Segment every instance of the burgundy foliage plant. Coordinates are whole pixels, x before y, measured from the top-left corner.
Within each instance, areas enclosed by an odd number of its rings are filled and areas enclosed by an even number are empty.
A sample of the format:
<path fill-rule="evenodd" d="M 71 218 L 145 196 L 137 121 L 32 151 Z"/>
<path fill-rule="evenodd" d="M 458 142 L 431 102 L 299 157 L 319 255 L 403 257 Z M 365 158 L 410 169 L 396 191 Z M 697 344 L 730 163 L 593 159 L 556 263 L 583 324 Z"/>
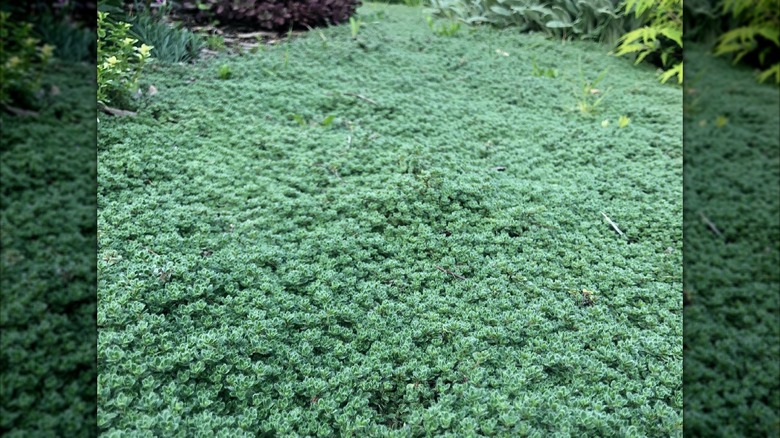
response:
<path fill-rule="evenodd" d="M 284 31 L 291 29 L 306 29 L 320 26 L 340 24 L 346 21 L 353 15 L 360 4 L 360 0 L 201 0 L 197 2 L 186 2 L 182 4 L 184 10 L 193 11 L 201 20 L 216 19 L 223 25 L 235 25 L 248 27 L 261 30 Z"/>

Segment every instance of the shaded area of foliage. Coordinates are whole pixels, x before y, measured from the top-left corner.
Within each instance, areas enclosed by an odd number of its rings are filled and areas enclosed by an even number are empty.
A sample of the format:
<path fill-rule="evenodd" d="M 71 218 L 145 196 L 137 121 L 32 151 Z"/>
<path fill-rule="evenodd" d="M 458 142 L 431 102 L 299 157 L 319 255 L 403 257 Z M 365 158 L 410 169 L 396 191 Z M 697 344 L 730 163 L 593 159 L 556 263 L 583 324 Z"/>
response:
<path fill-rule="evenodd" d="M 578 436 L 682 435 L 681 142 L 680 90 L 655 83 L 652 69 L 636 68 L 604 54 L 603 46 L 580 41 L 564 46 L 541 37 L 486 29 L 445 37 L 430 33 L 418 9 L 370 5 L 359 12 L 363 26 L 354 40 L 349 26 L 331 27 L 268 48 L 262 55 L 224 56 L 191 66 L 168 66 L 148 75 L 160 92 L 144 102 L 136 119 L 101 119 L 99 138 L 99 423 L 103 436 L 223 434 L 227 435 L 418 436 L 427 434 L 545 436 L 556 432 Z M 583 71 L 588 78 L 610 66 L 601 83 L 613 89 L 597 118 L 581 115 L 565 84 Z M 557 70 L 557 76 L 534 75 L 534 64 Z M 601 213 L 618 223 L 624 235 L 616 234 Z M 621 129 L 614 121 L 626 113 L 632 121 Z M 223 80 L 218 73 L 226 64 L 232 74 Z"/>
<path fill-rule="evenodd" d="M 683 0 L 626 0 L 625 5 L 626 13 L 633 13 L 644 25 L 627 33 L 620 38 L 619 43 L 614 52 L 618 56 L 629 54 L 635 54 L 637 64 L 646 59 L 655 60 L 664 70 L 659 76 L 660 82 L 666 82 L 675 76 L 680 85 L 684 80 L 682 54 L 683 42 Z"/>
<path fill-rule="evenodd" d="M 780 185 L 780 91 L 755 82 L 746 66 L 731 67 L 725 59 L 713 59 L 705 47 L 690 45 L 686 50 L 687 76 L 685 142 L 685 289 L 685 436 L 698 437 L 727 436 L 761 437 L 776 436 L 780 433 L 780 303 L 778 296 L 780 285 Z"/>
<path fill-rule="evenodd" d="M 739 62 L 760 69 L 757 78 L 760 82 L 780 84 L 780 11 L 776 0 L 686 0 L 684 3 L 685 39 L 699 43 L 717 55 L 730 55 L 735 63 Z"/>
<path fill-rule="evenodd" d="M 348 20 L 360 4 L 360 0 L 274 0 L 254 1 L 204 0 L 195 2 L 187 1 L 182 3 L 183 11 L 188 11 L 195 14 L 200 20 L 209 20 L 216 19 L 225 25 L 241 25 L 256 29 L 261 29 L 279 31 L 286 31 L 292 28 L 297 29 L 304 29 L 339 24 Z"/>
<path fill-rule="evenodd" d="M 95 24 L 94 15 L 90 21 L 86 16 L 90 8 L 85 6 L 83 2 L 70 3 L 66 2 L 58 7 L 53 7 L 44 2 L 28 2 L 24 3 L 2 2 L 0 6 L 0 93 L 0 105 L 31 109 L 35 109 L 46 102 L 42 99 L 47 93 L 42 87 L 41 79 L 52 60 L 64 62 L 94 62 L 95 57 L 96 41 L 94 33 L 88 26 Z"/>
<path fill-rule="evenodd" d="M 2 127 L 2 146 L 0 150 L 0 222 L 2 245 L 0 288 L 0 367 L 2 371 L 2 407 L 0 411 L 0 433 L 5 437 L 29 437 L 48 436 L 97 437 L 96 417 L 96 291 L 95 262 L 96 240 L 95 185 L 96 171 L 94 137 L 95 128 L 94 67 L 55 64 L 42 80 L 47 84 L 56 85 L 60 92 L 48 97 L 37 118 L 0 116 Z"/>
<path fill-rule="evenodd" d="M 10 13 L 0 11 L 0 76 L 3 80 L 0 84 L 0 105 L 4 106 L 14 104 L 30 107 L 37 105 L 36 95 L 41 89 L 41 78 L 53 56 L 54 47 L 48 44 L 44 44 L 32 34 L 32 24 L 22 21 L 18 21 L 18 17 L 14 16 Z"/>

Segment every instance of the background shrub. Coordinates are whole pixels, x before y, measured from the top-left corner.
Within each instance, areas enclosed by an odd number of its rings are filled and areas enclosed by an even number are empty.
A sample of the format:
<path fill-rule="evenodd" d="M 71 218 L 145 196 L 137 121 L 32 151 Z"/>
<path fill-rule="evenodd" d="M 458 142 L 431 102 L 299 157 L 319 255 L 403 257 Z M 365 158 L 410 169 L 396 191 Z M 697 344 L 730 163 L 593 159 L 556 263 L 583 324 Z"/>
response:
<path fill-rule="evenodd" d="M 150 46 L 154 47 L 155 59 L 165 63 L 187 62 L 196 58 L 205 44 L 204 38 L 186 29 L 180 28 L 172 24 L 146 13 L 142 13 L 131 18 L 131 34 L 141 42 Z"/>
<path fill-rule="evenodd" d="M 98 12 L 98 31 L 97 99 L 99 103 L 105 104 L 110 102 L 124 106 L 129 103 L 128 98 L 132 92 L 136 91 L 140 75 L 146 63 L 152 59 L 150 53 L 153 47 L 143 44 L 137 47 L 138 40 L 129 36 L 131 24 L 123 22 L 114 22 L 109 19 L 109 14 L 104 12 Z"/>
<path fill-rule="evenodd" d="M 67 62 L 87 62 L 94 63 L 96 54 L 96 44 L 95 31 L 81 23 L 76 23 L 57 14 L 44 14 L 35 18 L 34 27 L 35 33 L 40 36 L 41 40 L 56 47 L 56 57 L 60 60 Z"/>
<path fill-rule="evenodd" d="M 776 0 L 684 0 L 685 39 L 706 45 L 713 49 L 716 55 L 731 55 L 735 63 L 743 63 L 761 70 L 758 76 L 759 81 L 780 83 L 780 39 L 778 35 L 780 24 L 780 12 L 778 12 Z"/>
<path fill-rule="evenodd" d="M 194 33 L 182 26 L 181 22 L 174 22 L 170 17 L 175 3 L 168 1 L 142 1 L 104 0 L 99 5 L 100 11 L 108 13 L 117 21 L 121 21 L 131 24 L 130 35 L 143 44 L 154 47 L 155 60 L 164 63 L 187 62 L 197 58 L 201 49 L 206 45 L 202 36 Z"/>
<path fill-rule="evenodd" d="M 780 11 L 777 0 L 724 0 L 721 7 L 723 15 L 728 15 L 736 22 L 736 26 L 727 31 L 720 36 L 715 51 L 715 55 L 732 55 L 735 63 L 744 60 L 749 64 L 762 69 L 758 76 L 759 82 L 764 82 L 772 78 L 776 84 L 780 84 Z"/>
<path fill-rule="evenodd" d="M 660 60 L 660 65 L 666 69 L 660 75 L 661 82 L 665 82 L 677 75 L 678 83 L 683 82 L 683 69 L 682 56 L 683 4 L 682 0 L 627 0 L 625 4 L 626 13 L 633 12 L 636 17 L 646 24 L 625 34 L 620 39 L 615 54 L 619 56 L 630 54 L 636 55 L 636 64 L 651 56 L 657 56 L 656 61 Z"/>
<path fill-rule="evenodd" d="M 16 104 L 31 107 L 34 103 L 35 93 L 40 90 L 40 79 L 47 65 L 54 55 L 54 47 L 43 43 L 32 35 L 33 28 L 32 24 L 24 21 L 16 21 L 9 12 L 0 12 L 0 78 L 0 105 Z"/>
<path fill-rule="evenodd" d="M 710 45 L 715 43 L 722 30 L 727 28 L 728 17 L 722 17 L 719 5 L 720 0 L 684 0 L 683 6 L 684 39 Z"/>
<path fill-rule="evenodd" d="M 278 31 L 286 31 L 291 28 L 302 29 L 346 22 L 355 12 L 361 2 L 357 0 L 278 0 L 256 1 L 206 0 L 195 3 L 186 1 L 182 6 L 184 11 L 192 12 L 199 20 L 208 20 L 217 19 L 222 24 L 245 26 L 251 28 Z"/>
<path fill-rule="evenodd" d="M 3 2 L 2 9 L 16 17 L 24 17 L 24 20 L 32 25 L 32 36 L 38 39 L 43 43 L 56 47 L 55 56 L 58 60 L 66 62 L 87 62 L 94 63 L 96 54 L 95 22 L 95 3 L 67 0 L 55 1 L 9 2 Z"/>

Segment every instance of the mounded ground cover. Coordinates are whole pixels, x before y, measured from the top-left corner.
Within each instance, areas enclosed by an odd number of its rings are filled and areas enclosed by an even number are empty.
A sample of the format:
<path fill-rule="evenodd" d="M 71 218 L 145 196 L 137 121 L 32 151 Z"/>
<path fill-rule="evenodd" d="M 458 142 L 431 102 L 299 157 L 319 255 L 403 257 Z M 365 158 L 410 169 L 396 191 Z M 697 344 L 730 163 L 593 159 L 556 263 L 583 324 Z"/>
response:
<path fill-rule="evenodd" d="M 101 118 L 99 126 L 99 423 L 104 436 L 144 435 L 189 436 L 421 436 L 427 434 L 455 436 L 680 436 L 682 419 L 682 123 L 680 87 L 658 84 L 653 70 L 605 55 L 608 49 L 593 43 L 549 41 L 539 36 L 482 28 L 445 37 L 431 33 L 418 9 L 368 4 L 359 11 L 363 26 L 354 41 L 348 25 L 315 31 L 255 54 L 219 57 L 190 66 L 160 66 L 145 77 L 160 92 L 142 104 L 137 118 Z M 597 117 L 579 114 L 574 93 L 580 65 L 589 79 L 610 67 L 599 89 L 610 89 Z M 558 77 L 534 76 L 533 57 L 539 66 L 557 69 Z M 231 69 L 231 79 L 218 78 L 223 63 Z M 623 129 L 616 125 L 620 114 L 632 117 Z M 625 236 L 617 235 L 602 213 L 616 223 Z"/>
<path fill-rule="evenodd" d="M 776 436 L 780 431 L 780 305 L 778 293 L 780 289 L 780 149 L 780 91 L 777 87 L 757 84 L 750 68 L 729 66 L 728 61 L 707 56 L 700 47 L 686 52 L 686 66 L 693 91 L 687 99 L 685 139 L 685 202 L 686 294 L 688 298 L 685 308 L 685 436 Z"/>
<path fill-rule="evenodd" d="M 96 247 L 95 80 L 94 65 L 54 64 L 41 79 L 47 94 L 37 117 L 20 117 L 0 114 L 2 141 L 0 149 L 0 236 L 2 249 L 0 260 L 0 367 L 2 371 L 2 407 L 0 411 L 0 434 L 7 437 L 54 436 L 87 437 L 95 435 L 96 385 L 96 334 L 95 330 L 96 294 L 95 256 Z M 52 86 L 60 91 L 52 94 Z"/>

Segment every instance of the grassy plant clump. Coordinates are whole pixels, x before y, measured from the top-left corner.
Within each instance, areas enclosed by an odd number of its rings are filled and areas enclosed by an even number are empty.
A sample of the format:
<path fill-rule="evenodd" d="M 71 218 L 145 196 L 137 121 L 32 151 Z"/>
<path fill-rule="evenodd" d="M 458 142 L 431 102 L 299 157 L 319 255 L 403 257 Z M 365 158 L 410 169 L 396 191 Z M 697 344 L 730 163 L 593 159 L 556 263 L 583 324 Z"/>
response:
<path fill-rule="evenodd" d="M 96 50 L 95 30 L 58 15 L 48 13 L 35 18 L 34 29 L 44 42 L 56 47 L 56 59 L 63 62 L 95 62 Z"/>
<path fill-rule="evenodd" d="M 160 91 L 131 118 L 101 120 L 99 132 L 99 428 L 103 435 L 343 436 L 398 436 L 451 435 L 546 436 L 554 431 L 573 436 L 682 436 L 681 90 L 654 83 L 652 70 L 638 69 L 604 53 L 600 45 L 581 41 L 563 46 L 539 36 L 484 28 L 445 39 L 432 36 L 418 10 L 395 5 L 366 5 L 358 14 L 366 21 L 381 8 L 387 18 L 362 28 L 356 44 L 346 23 L 268 47 L 263 56 L 221 57 L 192 65 L 167 65 L 148 73 Z M 601 120 L 579 117 L 561 80 L 531 75 L 532 56 L 566 78 L 611 68 L 606 80 L 613 91 L 602 111 L 607 118 L 632 117 L 626 129 L 600 128 Z M 224 82 L 214 73 L 228 61 L 234 77 Z M 617 235 L 602 213 L 621 227 Z"/>
<path fill-rule="evenodd" d="M 188 62 L 197 58 L 200 51 L 206 44 L 202 37 L 186 29 L 180 28 L 149 14 L 139 14 L 131 20 L 132 27 L 130 33 L 142 43 L 154 48 L 154 55 L 156 60 L 166 63 Z"/>

